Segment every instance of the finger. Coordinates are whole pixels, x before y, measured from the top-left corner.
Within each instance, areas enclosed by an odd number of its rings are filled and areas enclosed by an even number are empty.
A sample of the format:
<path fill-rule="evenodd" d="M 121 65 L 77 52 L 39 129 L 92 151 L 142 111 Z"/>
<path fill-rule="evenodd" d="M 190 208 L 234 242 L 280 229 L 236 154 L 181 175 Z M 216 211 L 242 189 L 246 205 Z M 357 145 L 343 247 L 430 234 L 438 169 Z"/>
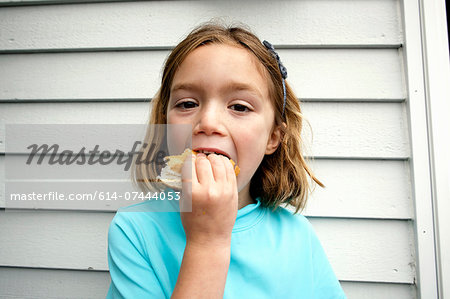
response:
<path fill-rule="evenodd" d="M 196 156 L 193 154 L 190 158 L 186 158 L 183 164 L 181 174 L 182 182 L 190 182 L 188 183 L 194 182 L 198 182 L 196 174 L 195 165 Z"/>
<path fill-rule="evenodd" d="M 211 182 L 213 178 L 213 174 L 212 170 L 211 165 L 205 154 L 201 153 L 200 152 L 197 156 L 195 163 L 196 175 L 199 183 L 203 185 L 209 185 Z"/>
<path fill-rule="evenodd" d="M 184 161 L 181 174 L 182 186 L 180 202 L 179 201 L 180 212 L 192 212 L 192 190 L 193 184 L 198 184 L 198 183 L 195 171 L 195 155 L 192 155 L 191 159 L 189 157 Z"/>
<path fill-rule="evenodd" d="M 224 163 L 222 157 L 222 156 L 215 154 L 211 154 L 207 156 L 209 161 L 210 161 L 213 173 L 214 179 L 217 182 L 226 182 L 226 177 L 227 177 Z"/>
<path fill-rule="evenodd" d="M 226 156 L 221 156 L 223 165 L 224 165 L 225 175 L 226 181 L 229 181 L 230 177 L 229 179 L 229 174 L 227 170 L 227 166 L 228 167 L 230 163 L 231 165 L 229 158 L 225 157 Z"/>
<path fill-rule="evenodd" d="M 236 174 L 235 173 L 234 168 L 231 162 L 228 158 L 224 157 L 226 166 L 225 164 L 227 181 L 231 183 L 232 183 L 234 188 L 237 188 L 236 178 Z"/>

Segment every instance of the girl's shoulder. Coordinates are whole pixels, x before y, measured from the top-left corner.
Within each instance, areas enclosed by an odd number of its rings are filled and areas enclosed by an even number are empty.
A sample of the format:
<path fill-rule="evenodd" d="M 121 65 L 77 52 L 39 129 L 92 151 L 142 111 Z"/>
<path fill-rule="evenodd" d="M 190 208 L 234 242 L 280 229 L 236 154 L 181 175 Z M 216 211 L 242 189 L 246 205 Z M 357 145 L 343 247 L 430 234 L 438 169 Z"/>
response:
<path fill-rule="evenodd" d="M 179 212 L 176 211 L 165 205 L 158 205 L 157 203 L 149 201 L 145 201 L 143 202 L 124 207 L 119 208 L 116 213 L 111 222 L 110 227 L 114 226 L 118 226 L 124 229 L 132 230 L 147 231 L 153 228 L 158 228 L 166 225 L 180 222 Z"/>
<path fill-rule="evenodd" d="M 294 213 L 293 209 L 281 206 L 275 210 L 268 208 L 268 214 L 272 221 L 279 223 L 283 226 L 287 226 L 291 229 L 294 229 L 302 231 L 313 232 L 313 228 L 310 222 L 307 217 L 299 213 Z"/>

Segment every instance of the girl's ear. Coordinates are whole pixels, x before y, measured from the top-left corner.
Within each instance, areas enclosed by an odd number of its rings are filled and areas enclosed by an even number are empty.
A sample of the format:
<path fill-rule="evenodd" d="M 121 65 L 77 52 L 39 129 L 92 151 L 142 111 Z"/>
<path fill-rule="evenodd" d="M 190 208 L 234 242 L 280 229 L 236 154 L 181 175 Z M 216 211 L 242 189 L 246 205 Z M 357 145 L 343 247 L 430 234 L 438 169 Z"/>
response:
<path fill-rule="evenodd" d="M 284 122 L 283 121 L 282 125 L 276 125 L 273 129 L 270 136 L 269 137 L 268 142 L 266 148 L 265 155 L 269 155 L 276 151 L 276 150 L 281 142 L 283 130 L 281 126 L 285 127 L 286 126 Z"/>

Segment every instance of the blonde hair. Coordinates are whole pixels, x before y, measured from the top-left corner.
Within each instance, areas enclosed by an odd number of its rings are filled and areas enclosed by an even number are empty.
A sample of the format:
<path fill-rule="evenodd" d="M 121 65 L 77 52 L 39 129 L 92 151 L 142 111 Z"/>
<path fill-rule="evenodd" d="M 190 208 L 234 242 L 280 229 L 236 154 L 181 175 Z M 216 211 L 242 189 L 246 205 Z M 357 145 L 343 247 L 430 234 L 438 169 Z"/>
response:
<path fill-rule="evenodd" d="M 302 154 L 302 140 L 301 135 L 303 119 L 298 99 L 286 81 L 286 107 L 283 115 L 283 93 L 282 78 L 277 61 L 254 34 L 242 26 L 229 27 L 215 23 L 206 23 L 196 28 L 183 40 L 176 46 L 166 60 L 163 71 L 161 87 L 153 99 L 153 106 L 150 121 L 145 140 L 162 147 L 166 145 L 165 136 L 153 130 L 152 124 L 167 124 L 167 107 L 170 96 L 170 91 L 173 79 L 178 67 L 190 53 L 200 46 L 212 43 L 233 45 L 245 48 L 256 56 L 267 77 L 270 97 L 275 111 L 274 123 L 282 128 L 282 140 L 276 151 L 270 155 L 266 155 L 251 180 L 250 185 L 250 194 L 252 198 L 260 197 L 262 205 L 275 209 L 282 204 L 288 204 L 294 207 L 296 213 L 302 210 L 305 206 L 313 181 L 323 187 L 322 183 L 316 178 L 307 164 Z M 143 163 L 136 166 L 133 162 L 132 179 L 143 192 L 155 190 L 155 186 L 151 183 L 159 173 L 161 167 L 154 163 L 149 167 Z M 150 155 L 152 161 L 157 151 L 149 152 L 149 147 L 141 147 L 142 156 Z"/>

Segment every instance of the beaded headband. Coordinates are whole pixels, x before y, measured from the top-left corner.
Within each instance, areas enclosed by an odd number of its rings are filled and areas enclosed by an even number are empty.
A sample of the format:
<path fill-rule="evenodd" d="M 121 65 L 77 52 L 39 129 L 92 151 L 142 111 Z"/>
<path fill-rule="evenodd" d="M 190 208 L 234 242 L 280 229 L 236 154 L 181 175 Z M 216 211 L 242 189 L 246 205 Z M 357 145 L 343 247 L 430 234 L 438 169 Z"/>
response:
<path fill-rule="evenodd" d="M 286 89 L 285 80 L 287 77 L 287 70 L 282 63 L 279 56 L 275 50 L 272 44 L 265 40 L 264 39 L 263 44 L 271 53 L 274 58 L 276 58 L 282 77 L 283 95 L 284 102 L 283 103 L 282 115 L 284 116 L 285 109 L 286 103 Z"/>

